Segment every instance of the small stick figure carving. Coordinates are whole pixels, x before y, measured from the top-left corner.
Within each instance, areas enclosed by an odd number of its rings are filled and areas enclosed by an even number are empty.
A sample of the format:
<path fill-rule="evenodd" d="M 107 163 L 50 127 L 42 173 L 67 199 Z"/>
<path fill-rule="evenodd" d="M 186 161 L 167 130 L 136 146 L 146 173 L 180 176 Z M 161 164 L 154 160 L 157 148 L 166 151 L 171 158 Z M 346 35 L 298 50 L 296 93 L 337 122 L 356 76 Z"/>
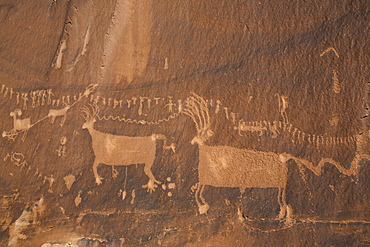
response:
<path fill-rule="evenodd" d="M 54 96 L 53 92 L 52 94 L 52 89 L 48 89 L 47 92 L 48 95 L 47 102 L 48 105 L 51 105 L 52 101 L 52 96 Z"/>
<path fill-rule="evenodd" d="M 279 110 L 284 122 L 284 123 L 288 123 L 288 117 L 286 111 L 286 110 L 288 107 L 288 97 L 284 95 L 281 95 L 277 93 L 274 95 L 278 97 L 279 106 Z"/>
<path fill-rule="evenodd" d="M 169 112 L 172 113 L 173 111 L 174 106 L 176 106 L 175 102 L 174 104 L 172 100 L 173 97 L 172 96 L 168 96 L 169 100 L 169 103 L 164 106 L 167 107 L 168 107 Z"/>
<path fill-rule="evenodd" d="M 63 136 L 60 140 L 60 145 L 58 149 L 56 150 L 58 154 L 58 157 L 62 157 L 66 156 L 66 146 L 65 146 L 67 142 L 67 137 Z"/>
<path fill-rule="evenodd" d="M 216 114 L 220 112 L 220 108 L 221 102 L 222 101 L 218 100 L 216 102 L 217 105 L 216 106 L 215 112 Z"/>

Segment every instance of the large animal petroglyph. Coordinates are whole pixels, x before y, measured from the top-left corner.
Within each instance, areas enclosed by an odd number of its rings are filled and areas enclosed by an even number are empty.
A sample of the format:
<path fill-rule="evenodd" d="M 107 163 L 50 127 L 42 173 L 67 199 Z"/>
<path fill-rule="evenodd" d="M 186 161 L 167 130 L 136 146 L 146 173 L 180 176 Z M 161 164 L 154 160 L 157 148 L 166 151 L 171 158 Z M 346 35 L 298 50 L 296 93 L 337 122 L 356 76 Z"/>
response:
<path fill-rule="evenodd" d="M 156 144 L 157 140 L 166 140 L 165 136 L 160 134 L 154 134 L 150 136 L 140 137 L 133 137 L 118 135 L 114 135 L 101 132 L 94 129 L 94 124 L 96 121 L 96 117 L 100 111 L 96 104 L 94 105 L 90 105 L 90 108 L 85 106 L 81 111 L 85 114 L 84 117 L 86 121 L 81 128 L 87 129 L 92 139 L 92 147 L 94 152 L 95 158 L 93 165 L 93 170 L 97 185 L 98 184 L 102 184 L 102 179 L 98 173 L 97 168 L 100 163 L 113 166 L 125 166 L 135 164 L 145 164 L 144 171 L 149 178 L 147 185 L 142 186 L 148 189 L 149 192 L 153 192 L 160 182 L 154 176 L 151 170 L 153 164 L 156 156 Z M 164 144 L 164 149 L 172 148 L 174 150 L 172 145 L 168 147 Z"/>
<path fill-rule="evenodd" d="M 260 151 L 249 149 L 242 149 L 229 146 L 211 146 L 205 144 L 214 134 L 210 127 L 210 117 L 207 103 L 203 98 L 193 92 L 186 103 L 183 113 L 191 117 L 196 126 L 197 134 L 191 142 L 193 144 L 197 144 L 199 149 L 199 160 L 198 169 L 199 183 L 195 195 L 196 202 L 199 208 L 200 214 L 206 214 L 209 208 L 209 206 L 203 196 L 203 192 L 206 185 L 217 187 L 233 187 L 240 188 L 242 192 L 247 188 L 277 188 L 279 192 L 278 195 L 278 201 L 280 208 L 279 218 L 286 218 L 288 222 L 292 216 L 291 208 L 286 201 L 286 187 L 288 179 L 288 173 L 287 160 L 294 160 L 298 166 L 304 166 L 313 172 L 317 176 L 321 175 L 322 167 L 327 163 L 331 163 L 336 166 L 341 173 L 350 176 L 356 174 L 359 163 L 362 159 L 370 159 L 369 155 L 359 152 L 353 160 L 351 168 L 347 169 L 333 159 L 323 158 L 317 166 L 306 160 L 287 153 L 279 153 Z M 359 137 L 358 142 L 364 142 L 365 134 Z"/>

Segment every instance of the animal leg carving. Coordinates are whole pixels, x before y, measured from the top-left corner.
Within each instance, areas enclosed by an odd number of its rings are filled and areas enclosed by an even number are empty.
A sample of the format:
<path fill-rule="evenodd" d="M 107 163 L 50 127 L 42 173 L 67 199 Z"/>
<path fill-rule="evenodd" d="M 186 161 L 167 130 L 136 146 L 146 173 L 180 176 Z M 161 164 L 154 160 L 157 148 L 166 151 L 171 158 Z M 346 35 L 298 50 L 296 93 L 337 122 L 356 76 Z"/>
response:
<path fill-rule="evenodd" d="M 63 127 L 64 123 L 65 123 L 67 115 L 64 115 L 60 123 L 60 126 Z"/>
<path fill-rule="evenodd" d="M 149 180 L 147 184 L 142 186 L 142 188 L 147 188 L 147 191 L 151 193 L 156 190 L 155 189 L 159 186 L 156 184 L 161 184 L 161 182 L 155 179 L 155 178 L 151 170 L 152 164 L 153 163 L 146 163 L 144 167 L 144 172 L 149 178 Z"/>
<path fill-rule="evenodd" d="M 100 177 L 97 170 L 98 165 L 100 164 L 99 161 L 95 160 L 93 164 L 93 170 L 94 176 L 96 180 L 96 182 L 99 186 L 102 182 L 103 178 Z"/>
<path fill-rule="evenodd" d="M 279 188 L 278 195 L 278 202 L 280 206 L 280 212 L 278 216 L 279 219 L 285 219 L 285 225 L 289 226 L 293 224 L 295 222 L 293 218 L 293 211 L 291 207 L 291 206 L 286 203 L 286 188 Z"/>
<path fill-rule="evenodd" d="M 160 134 L 153 134 L 152 136 L 153 140 L 163 140 L 163 149 L 167 150 L 171 149 L 173 152 L 174 153 L 176 152 L 176 148 L 175 143 L 171 143 L 170 145 L 167 145 L 167 139 L 164 135 Z"/>
<path fill-rule="evenodd" d="M 198 186 L 195 195 L 196 202 L 198 206 L 199 212 L 201 214 L 207 214 L 209 207 L 208 203 L 205 200 L 202 194 L 203 194 L 204 189 L 205 185 L 198 184 Z M 200 197 L 200 199 L 202 203 L 200 203 L 199 199 Z"/>
<path fill-rule="evenodd" d="M 285 189 L 286 188 L 279 188 L 278 193 L 278 202 L 280 207 L 280 211 L 278 217 L 279 219 L 283 219 L 287 214 L 287 206 L 285 196 L 286 196 Z"/>
<path fill-rule="evenodd" d="M 24 142 L 27 135 L 28 130 L 27 130 L 25 131 L 24 131 L 23 135 L 21 140 L 23 141 L 21 142 Z"/>
<path fill-rule="evenodd" d="M 285 225 L 289 226 L 293 224 L 294 222 L 295 224 L 295 220 L 293 218 L 293 211 L 290 205 L 287 205 L 286 208 L 286 214 L 285 221 Z"/>

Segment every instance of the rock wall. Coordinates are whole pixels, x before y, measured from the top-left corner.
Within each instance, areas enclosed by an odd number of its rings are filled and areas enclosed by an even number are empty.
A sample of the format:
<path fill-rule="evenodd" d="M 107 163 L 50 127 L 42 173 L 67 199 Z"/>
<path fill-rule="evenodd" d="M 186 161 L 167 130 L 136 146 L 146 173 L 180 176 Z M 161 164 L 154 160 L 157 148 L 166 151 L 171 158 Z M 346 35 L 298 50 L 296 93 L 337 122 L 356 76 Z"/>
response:
<path fill-rule="evenodd" d="M 288 1 L 195 0 L 153 1 L 123 0 L 96 1 L 90 0 L 11 1 L 3 0 L 0 4 L 0 116 L 0 163 L 0 246 L 328 246 L 368 246 L 370 242 L 369 178 L 370 172 L 369 135 L 369 6 L 366 1 Z"/>

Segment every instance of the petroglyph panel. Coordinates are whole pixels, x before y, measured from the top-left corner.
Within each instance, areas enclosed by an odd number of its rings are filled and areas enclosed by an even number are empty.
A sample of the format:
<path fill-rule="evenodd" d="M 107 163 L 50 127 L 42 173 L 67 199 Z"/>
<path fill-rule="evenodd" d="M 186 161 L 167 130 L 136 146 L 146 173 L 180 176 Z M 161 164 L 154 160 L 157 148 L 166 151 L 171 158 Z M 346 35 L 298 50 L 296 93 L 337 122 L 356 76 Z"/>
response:
<path fill-rule="evenodd" d="M 0 148 L 0 246 L 240 246 L 368 246 L 370 225 L 370 181 L 369 64 L 369 32 L 367 3 L 361 0 L 347 1 L 229 1 L 139 1 L 135 0 L 99 1 L 52 0 L 43 2 L 23 1 L 0 3 L 0 20 L 3 30 L 0 34 Z"/>

